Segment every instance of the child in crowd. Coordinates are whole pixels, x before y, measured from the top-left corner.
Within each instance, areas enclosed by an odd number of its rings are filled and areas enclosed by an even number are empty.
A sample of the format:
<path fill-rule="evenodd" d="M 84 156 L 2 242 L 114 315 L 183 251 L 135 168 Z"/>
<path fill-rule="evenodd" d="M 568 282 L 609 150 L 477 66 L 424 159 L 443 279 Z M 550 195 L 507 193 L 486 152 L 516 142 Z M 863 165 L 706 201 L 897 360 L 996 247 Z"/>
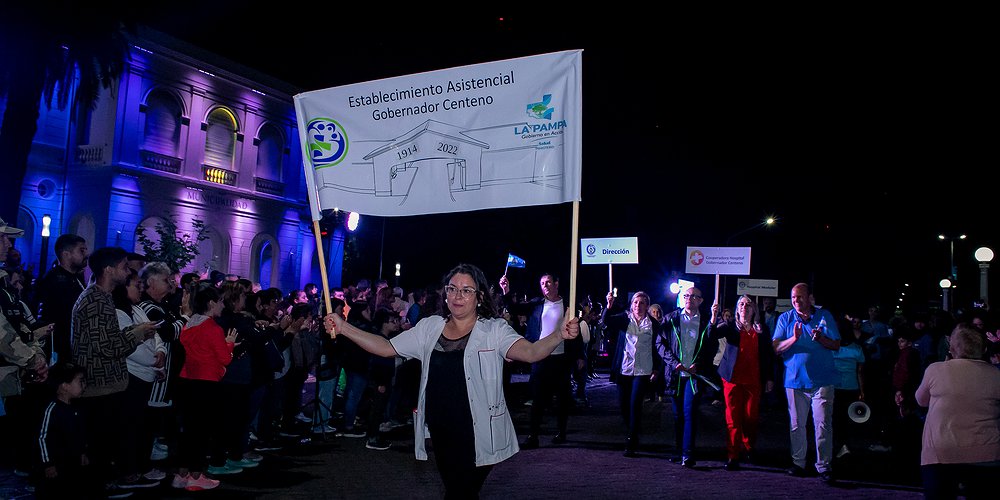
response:
<path fill-rule="evenodd" d="M 42 474 L 36 492 L 36 498 L 89 498 L 98 491 L 97 486 L 87 479 L 94 475 L 87 472 L 89 461 L 85 450 L 86 436 L 83 418 L 78 409 L 71 405 L 73 401 L 81 396 L 86 385 L 85 378 L 86 370 L 81 366 L 69 362 L 56 364 L 49 372 L 49 379 L 56 387 L 55 399 L 46 407 L 43 416 L 38 440 L 40 463 Z"/>

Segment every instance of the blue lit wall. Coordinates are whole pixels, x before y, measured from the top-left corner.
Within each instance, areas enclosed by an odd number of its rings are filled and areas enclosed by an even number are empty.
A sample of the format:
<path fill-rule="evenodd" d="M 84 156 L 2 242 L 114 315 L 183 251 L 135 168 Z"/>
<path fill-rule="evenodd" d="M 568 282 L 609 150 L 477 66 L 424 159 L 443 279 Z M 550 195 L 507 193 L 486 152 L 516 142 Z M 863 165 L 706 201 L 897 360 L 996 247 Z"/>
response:
<path fill-rule="evenodd" d="M 37 263 L 41 257 L 41 215 L 52 215 L 51 236 L 46 262 L 52 264 L 54 240 L 62 233 L 73 232 L 85 237 L 91 248 L 113 245 L 136 250 L 136 228 L 140 225 L 151 227 L 159 217 L 175 216 L 181 233 L 190 233 L 193 219 L 201 219 L 210 229 L 211 239 L 199 246 L 204 251 L 188 269 L 207 273 L 206 266 L 254 279 L 270 278 L 272 285 L 287 291 L 321 280 L 301 170 L 301 155 L 290 94 L 267 89 L 243 76 L 233 74 L 174 51 L 164 39 L 136 42 L 129 67 L 114 92 L 105 92 L 92 113 L 71 123 L 66 112 L 43 107 L 25 181 L 19 220 L 31 234 L 17 242 L 26 263 Z M 148 163 L 149 155 L 146 145 L 147 98 L 154 90 L 176 97 L 183 113 L 175 155 L 165 158 L 175 171 Z M 204 180 L 207 116 L 221 105 L 235 117 L 237 128 L 232 167 L 234 185 L 219 185 Z M 264 125 L 279 131 L 284 140 L 279 174 L 269 172 L 262 189 L 258 174 L 258 133 Z M 339 285 L 342 244 L 335 245 L 331 256 L 329 242 L 324 242 L 328 260 L 335 263 L 330 285 Z M 274 266 L 261 261 L 261 245 L 266 241 L 270 245 Z"/>

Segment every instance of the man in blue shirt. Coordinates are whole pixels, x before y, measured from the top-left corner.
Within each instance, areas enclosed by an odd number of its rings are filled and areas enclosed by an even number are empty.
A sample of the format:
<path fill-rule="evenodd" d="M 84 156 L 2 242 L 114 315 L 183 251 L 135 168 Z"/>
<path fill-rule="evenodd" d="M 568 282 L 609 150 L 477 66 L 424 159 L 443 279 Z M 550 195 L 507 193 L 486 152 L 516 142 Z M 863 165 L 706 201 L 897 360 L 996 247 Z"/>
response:
<path fill-rule="evenodd" d="M 790 439 L 793 464 L 788 473 L 794 476 L 805 476 L 807 445 L 807 429 L 804 425 L 812 408 L 816 440 L 817 458 L 815 466 L 822 480 L 829 483 L 833 480 L 831 467 L 833 443 L 832 438 L 832 427 L 834 388 L 837 378 L 833 354 L 840 346 L 840 337 L 834 316 L 825 309 L 818 309 L 812 305 L 810 287 L 803 282 L 792 287 L 791 298 L 793 309 L 779 316 L 772 339 L 776 353 L 782 357 L 786 368 L 785 385 L 790 417 Z"/>

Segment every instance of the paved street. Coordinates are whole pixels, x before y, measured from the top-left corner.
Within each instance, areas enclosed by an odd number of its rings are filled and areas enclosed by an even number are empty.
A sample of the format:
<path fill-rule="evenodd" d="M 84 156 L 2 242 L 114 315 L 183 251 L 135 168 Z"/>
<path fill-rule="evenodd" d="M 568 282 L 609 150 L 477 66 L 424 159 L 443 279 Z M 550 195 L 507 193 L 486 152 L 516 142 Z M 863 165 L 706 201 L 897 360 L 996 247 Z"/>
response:
<path fill-rule="evenodd" d="M 522 451 L 494 468 L 483 489 L 483 499 L 533 498 L 707 498 L 721 495 L 725 498 L 836 498 L 849 495 L 853 498 L 921 498 L 914 474 L 895 482 L 884 479 L 900 472 L 891 462 L 890 455 L 859 451 L 847 456 L 853 461 L 839 467 L 838 473 L 848 476 L 831 487 L 814 478 L 791 478 L 783 472 L 788 463 L 787 411 L 782 407 L 765 411 L 759 452 L 761 465 L 749 465 L 737 472 L 724 471 L 724 418 L 722 408 L 703 403 L 699 443 L 699 463 L 693 470 L 672 463 L 666 458 L 672 450 L 672 414 L 669 401 L 645 403 L 643 446 L 639 458 L 622 457 L 623 428 L 616 407 L 616 391 L 603 374 L 588 386 L 591 408 L 578 408 L 570 418 L 567 444 L 551 445 L 555 419 L 546 418 L 540 449 Z M 224 479 L 218 490 L 192 493 L 171 489 L 168 483 L 156 490 L 145 490 L 133 498 L 259 498 L 263 499 L 330 498 L 441 498 L 443 491 L 434 463 L 414 460 L 412 434 L 406 427 L 393 431 L 393 447 L 387 451 L 366 450 L 364 438 L 322 438 L 267 454 L 261 466 Z M 23 483 L 6 469 L 0 469 L 0 498 L 29 498 L 18 486 Z M 515 422 L 523 440 L 528 418 L 527 406 L 511 400 Z M 524 392 L 526 384 L 515 384 L 515 400 Z M 311 398 L 312 386 L 306 385 L 306 401 Z"/>

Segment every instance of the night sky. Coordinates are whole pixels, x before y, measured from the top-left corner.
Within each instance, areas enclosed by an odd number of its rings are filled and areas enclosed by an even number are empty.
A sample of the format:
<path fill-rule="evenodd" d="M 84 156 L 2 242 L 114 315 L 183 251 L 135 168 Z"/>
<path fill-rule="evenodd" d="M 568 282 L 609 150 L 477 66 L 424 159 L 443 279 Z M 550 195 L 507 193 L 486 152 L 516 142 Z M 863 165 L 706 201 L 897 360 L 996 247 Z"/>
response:
<path fill-rule="evenodd" d="M 936 235 L 970 235 L 954 247 L 961 294 L 978 295 L 978 271 L 971 252 L 983 245 L 999 248 L 991 174 L 996 168 L 996 80 L 990 68 L 997 65 L 982 15 L 972 11 L 822 10 L 681 13 L 624 8 L 568 16 L 539 4 L 520 12 L 465 14 L 440 6 L 428 13 L 346 12 L 329 3 L 304 4 L 295 10 L 255 10 L 240 2 L 211 2 L 200 10 L 154 9 L 143 24 L 285 81 L 305 91 L 456 66 L 569 49 L 584 49 L 584 161 L 580 237 L 638 236 L 641 265 L 615 266 L 616 287 L 626 290 L 644 289 L 662 303 L 671 273 L 683 273 L 684 248 L 689 245 L 723 245 L 727 238 L 774 214 L 780 220 L 776 228 L 751 230 L 733 239 L 733 246 L 753 246 L 752 277 L 780 280 L 782 297 L 796 281 L 811 282 L 819 301 L 840 312 L 877 301 L 894 308 L 904 283 L 910 284 L 906 307 L 923 308 L 938 295 L 937 282 L 948 273 L 949 246 Z M 479 264 L 493 280 L 502 273 L 507 251 L 523 257 L 529 268 L 511 274 L 515 288 L 537 295 L 537 275 L 551 269 L 568 285 L 571 207 L 565 205 L 389 219 L 385 220 L 384 275 L 390 279 L 394 262 L 402 262 L 404 288 L 431 284 L 459 260 Z M 346 279 L 377 276 L 382 218 L 364 218 L 357 242 L 361 255 L 345 269 Z M 597 298 L 606 294 L 607 267 L 581 265 L 579 291 Z M 695 277 L 708 286 L 712 277 Z"/>

